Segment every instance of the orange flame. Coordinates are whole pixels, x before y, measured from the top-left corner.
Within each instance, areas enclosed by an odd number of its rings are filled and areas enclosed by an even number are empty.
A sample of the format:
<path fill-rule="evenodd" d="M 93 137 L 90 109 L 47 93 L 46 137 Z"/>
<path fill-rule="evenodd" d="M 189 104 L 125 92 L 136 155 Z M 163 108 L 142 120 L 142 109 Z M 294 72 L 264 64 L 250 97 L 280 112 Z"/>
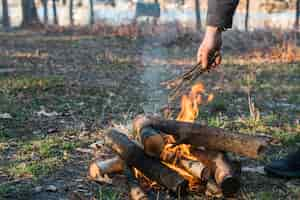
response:
<path fill-rule="evenodd" d="M 164 138 L 166 145 L 161 153 L 160 158 L 163 164 L 180 174 L 184 179 L 188 180 L 189 184 L 189 190 L 194 191 L 198 191 L 199 187 L 200 180 L 192 175 L 184 169 L 182 167 L 180 164 L 180 159 L 186 159 L 196 161 L 198 161 L 197 157 L 193 156 L 191 152 L 191 145 L 186 144 L 174 145 L 176 141 L 174 137 L 170 135 L 165 135 Z M 193 86 L 188 94 L 182 96 L 181 101 L 181 110 L 176 119 L 179 121 L 194 122 L 198 116 L 199 112 L 199 105 L 203 104 L 202 97 L 205 93 L 205 88 L 202 83 L 198 83 Z M 152 181 L 144 175 L 138 170 L 134 168 L 135 176 L 144 180 L 150 187 L 157 186 L 157 183 Z M 206 104 L 210 102 L 214 99 L 214 95 L 210 93 L 204 103 Z"/>
<path fill-rule="evenodd" d="M 189 189 L 194 192 L 198 188 L 199 180 L 190 174 L 179 166 L 178 165 L 178 160 L 183 159 L 196 160 L 197 162 L 197 157 L 193 156 L 191 152 L 191 145 L 184 144 L 176 145 L 172 145 L 176 142 L 173 136 L 168 135 L 165 137 L 165 141 L 167 144 L 164 148 L 161 154 L 161 160 L 166 161 L 163 163 L 183 176 L 187 180 L 189 181 Z M 199 112 L 199 106 L 203 103 L 207 104 L 213 100 L 214 96 L 212 93 L 208 95 L 205 103 L 202 98 L 205 93 L 205 88 L 202 83 L 198 83 L 193 86 L 188 94 L 182 96 L 181 101 L 181 110 L 176 119 L 179 121 L 190 122 L 194 122 L 198 116 Z"/>
<path fill-rule="evenodd" d="M 192 122 L 194 122 L 197 117 L 198 117 L 199 111 L 199 105 L 203 104 L 203 100 L 202 96 L 203 96 L 205 92 L 205 88 L 203 84 L 202 83 L 198 83 L 193 86 L 192 87 L 189 93 L 190 94 L 184 95 L 182 96 L 181 101 L 181 110 L 176 119 L 179 121 Z M 214 99 L 214 95 L 211 93 L 210 93 L 207 98 L 206 103 L 205 101 L 206 104 L 210 102 Z"/>

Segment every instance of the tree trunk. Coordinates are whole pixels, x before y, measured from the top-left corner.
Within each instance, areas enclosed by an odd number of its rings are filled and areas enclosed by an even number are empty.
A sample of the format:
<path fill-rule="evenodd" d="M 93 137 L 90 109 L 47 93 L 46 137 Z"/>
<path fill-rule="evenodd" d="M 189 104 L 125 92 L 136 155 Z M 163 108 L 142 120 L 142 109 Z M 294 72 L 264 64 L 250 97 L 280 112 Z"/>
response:
<path fill-rule="evenodd" d="M 22 25 L 20 26 L 25 27 L 31 26 L 33 25 L 40 24 L 40 20 L 39 22 L 37 11 L 34 0 L 22 0 L 22 18 L 23 16 Z"/>
<path fill-rule="evenodd" d="M 3 13 L 2 22 L 4 28 L 9 28 L 10 26 L 10 21 L 9 17 L 8 4 L 7 0 L 2 0 L 2 15 Z"/>
<path fill-rule="evenodd" d="M 43 15 L 44 20 L 44 24 L 48 24 L 48 0 L 42 0 L 43 8 L 43 14 L 44 16 Z"/>
<path fill-rule="evenodd" d="M 69 5 L 69 13 L 70 25 L 73 26 L 74 25 L 73 12 L 73 4 L 74 4 L 73 0 L 70 0 Z"/>
<path fill-rule="evenodd" d="M 246 0 L 246 10 L 245 14 L 246 12 L 245 17 L 245 31 L 248 31 L 248 24 L 249 18 L 249 14 L 250 0 Z"/>
<path fill-rule="evenodd" d="M 294 25 L 297 30 L 299 28 L 299 24 L 300 12 L 300 0 L 297 0 L 296 3 L 296 14 L 295 21 L 295 25 Z"/>
<path fill-rule="evenodd" d="M 158 117 L 148 116 L 148 121 L 151 121 L 150 125 L 154 128 L 164 133 L 172 135 L 176 137 L 176 142 L 181 143 L 190 144 L 197 147 L 202 146 L 208 149 L 235 153 L 252 158 L 258 158 L 265 149 L 270 142 L 270 138 L 243 134 L 237 133 L 232 133 L 220 128 L 215 128 L 203 126 L 196 123 L 182 122 L 174 120 L 165 120 Z"/>
<path fill-rule="evenodd" d="M 199 1 L 201 0 L 195 0 L 195 8 L 196 22 L 196 29 L 198 32 L 201 28 L 201 20 L 200 7 L 200 3 Z"/>
<path fill-rule="evenodd" d="M 90 0 L 90 24 L 93 25 L 94 23 L 94 2 L 93 1 L 95 0 Z"/>
<path fill-rule="evenodd" d="M 109 147 L 121 157 L 129 167 L 133 167 L 137 169 L 150 179 L 164 186 L 175 193 L 179 192 L 182 194 L 185 190 L 187 185 L 187 181 L 182 177 L 156 159 L 148 156 L 144 153 L 143 149 L 138 146 L 137 144 L 132 141 L 124 134 L 116 130 L 112 129 L 105 134 L 105 144 Z"/>
<path fill-rule="evenodd" d="M 56 0 L 53 0 L 52 4 L 53 14 L 53 22 L 56 26 L 58 23 L 58 18 L 57 13 Z"/>

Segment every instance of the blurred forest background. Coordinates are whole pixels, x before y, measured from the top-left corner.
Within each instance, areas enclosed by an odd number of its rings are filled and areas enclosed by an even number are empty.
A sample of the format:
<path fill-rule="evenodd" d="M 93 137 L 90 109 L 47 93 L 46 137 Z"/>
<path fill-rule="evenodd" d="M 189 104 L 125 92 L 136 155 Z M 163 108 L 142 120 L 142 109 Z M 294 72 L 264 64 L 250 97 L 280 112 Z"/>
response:
<path fill-rule="evenodd" d="M 130 1 L 124 0 L 2 0 L 1 11 L 2 27 L 6 29 L 10 27 L 23 27 L 40 24 L 47 25 L 59 25 L 63 26 L 74 25 L 87 25 L 101 23 L 105 23 L 113 25 L 129 24 L 135 22 L 136 18 L 151 17 L 157 18 L 156 22 L 160 24 L 176 22 L 186 27 L 190 27 L 195 24 L 198 29 L 205 20 L 205 11 L 207 7 L 207 1 L 195 0 L 182 0 L 178 1 L 174 0 L 148 0 L 142 1 L 134 0 Z M 236 15 L 234 23 L 234 27 L 240 30 L 246 30 L 256 28 L 270 27 L 275 28 L 286 28 L 291 29 L 299 26 L 299 0 L 263 0 L 257 1 L 245 0 L 241 0 Z"/>

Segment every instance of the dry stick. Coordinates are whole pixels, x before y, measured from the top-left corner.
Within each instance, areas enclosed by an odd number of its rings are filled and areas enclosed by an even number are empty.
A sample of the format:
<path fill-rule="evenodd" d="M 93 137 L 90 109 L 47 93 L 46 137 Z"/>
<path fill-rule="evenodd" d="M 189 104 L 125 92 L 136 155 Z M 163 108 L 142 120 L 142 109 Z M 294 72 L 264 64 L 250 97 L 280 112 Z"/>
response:
<path fill-rule="evenodd" d="M 114 129 L 110 129 L 112 130 L 107 131 L 105 135 L 105 144 L 109 147 L 121 157 L 129 167 L 134 167 L 144 174 L 145 176 L 158 183 L 164 186 L 168 189 L 175 193 L 179 192 L 177 191 L 184 192 L 187 185 L 187 181 L 182 177 L 178 174 L 163 164 L 158 160 L 154 158 L 147 156 L 144 152 L 142 148 L 141 148 L 127 137 L 126 135 Z"/>
<path fill-rule="evenodd" d="M 186 87 L 190 85 L 202 74 L 209 71 L 216 58 L 220 55 L 216 52 L 209 60 L 209 63 L 207 68 L 202 68 L 201 66 L 201 62 L 199 62 L 196 64 L 189 70 L 178 77 L 172 80 L 162 83 L 162 85 L 166 85 L 167 86 L 173 88 L 170 95 L 168 96 L 170 97 L 169 100 L 172 101 L 176 99 L 185 88 Z"/>
<path fill-rule="evenodd" d="M 114 157 L 103 161 L 99 160 L 96 160 L 92 162 L 89 166 L 88 170 L 88 174 L 91 179 L 96 180 L 100 176 L 104 176 L 105 174 L 109 174 L 121 172 L 125 169 L 125 164 L 123 160 L 118 156 L 116 156 Z"/>
<path fill-rule="evenodd" d="M 252 158 L 258 158 L 263 152 L 270 142 L 270 138 L 259 136 L 255 136 L 238 133 L 233 133 L 220 128 L 214 128 L 200 125 L 196 123 L 182 122 L 174 120 L 165 120 L 161 118 L 152 116 L 148 116 L 148 118 L 151 122 L 151 126 L 156 129 L 167 134 L 173 135 L 180 143 L 190 144 L 197 147 L 202 146 L 208 149 L 234 153 Z"/>

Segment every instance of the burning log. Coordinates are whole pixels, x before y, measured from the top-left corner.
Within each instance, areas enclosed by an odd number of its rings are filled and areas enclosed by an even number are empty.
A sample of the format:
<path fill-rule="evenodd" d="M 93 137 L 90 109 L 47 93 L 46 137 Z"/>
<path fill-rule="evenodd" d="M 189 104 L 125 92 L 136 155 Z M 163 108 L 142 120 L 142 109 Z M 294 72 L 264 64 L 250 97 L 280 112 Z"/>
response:
<path fill-rule="evenodd" d="M 143 144 L 145 153 L 150 156 L 154 157 L 159 158 L 162 151 L 165 145 L 164 139 L 160 133 L 156 130 L 146 125 L 148 124 L 149 126 L 150 120 L 144 116 L 143 115 L 139 115 L 134 119 L 133 124 L 133 128 L 134 132 L 138 135 L 142 144 Z"/>
<path fill-rule="evenodd" d="M 121 172 L 124 170 L 125 166 L 125 164 L 123 160 L 118 156 L 103 161 L 97 160 L 93 161 L 89 166 L 88 170 L 88 174 L 90 178 L 96 180 L 99 176 L 103 176 L 106 174 L 116 173 Z"/>
<path fill-rule="evenodd" d="M 195 156 L 204 163 L 211 168 L 214 174 L 214 178 L 216 182 L 221 189 L 224 195 L 225 196 L 229 196 L 236 193 L 240 188 L 240 171 L 239 167 L 234 166 L 232 162 L 222 153 L 213 151 L 207 151 L 197 150 L 193 152 L 194 157 Z"/>
<path fill-rule="evenodd" d="M 168 151 L 169 148 L 164 148 L 166 147 L 166 143 L 163 136 L 156 130 L 149 126 L 150 120 L 144 116 L 140 115 L 140 116 L 136 117 L 133 123 L 134 131 L 139 135 L 143 145 L 144 145 L 144 149 L 145 153 L 149 155 L 160 159 L 168 163 L 172 163 L 176 158 L 175 151 Z M 207 181 L 210 175 L 210 169 L 203 164 L 199 161 L 195 160 L 191 160 L 186 158 L 180 158 L 179 161 L 180 165 L 188 172 L 195 177 L 202 181 Z"/>
<path fill-rule="evenodd" d="M 200 162 L 198 161 L 185 159 L 181 159 L 180 162 L 180 163 L 189 173 L 195 177 L 196 177 L 203 181 L 207 181 L 209 179 L 210 173 L 210 169 Z"/>
<path fill-rule="evenodd" d="M 106 145 L 110 147 L 114 151 L 126 162 L 126 164 L 137 169 L 141 172 L 147 177 L 156 182 L 164 186 L 172 191 L 176 193 L 181 193 L 185 191 L 187 185 L 187 181 L 183 179 L 180 175 L 161 163 L 157 159 L 147 156 L 142 149 L 125 135 L 118 131 L 111 128 L 105 135 L 105 139 Z"/>
<path fill-rule="evenodd" d="M 200 125 L 196 123 L 182 122 L 174 120 L 165 120 L 158 117 L 153 117 L 149 116 L 148 119 L 148 125 L 150 120 L 151 121 L 150 125 L 155 129 L 156 129 L 167 134 L 174 135 L 179 143 L 183 143 L 190 144 L 196 146 L 202 146 L 208 149 L 223 151 L 228 152 L 232 152 L 252 158 L 258 158 L 264 150 L 270 141 L 270 138 L 263 137 L 259 136 L 254 136 L 243 134 L 236 133 L 232 133 L 220 128 L 213 128 Z"/>

